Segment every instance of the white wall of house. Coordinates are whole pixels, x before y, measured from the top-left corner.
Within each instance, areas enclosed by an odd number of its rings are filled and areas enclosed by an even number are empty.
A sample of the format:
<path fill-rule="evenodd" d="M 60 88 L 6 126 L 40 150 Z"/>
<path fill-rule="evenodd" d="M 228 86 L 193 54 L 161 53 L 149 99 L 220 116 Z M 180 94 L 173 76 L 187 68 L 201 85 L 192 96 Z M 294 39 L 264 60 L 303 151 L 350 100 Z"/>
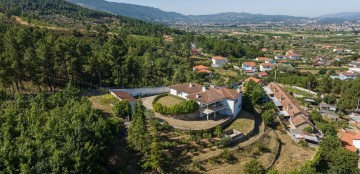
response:
<path fill-rule="evenodd" d="M 272 68 L 268 66 L 260 66 L 260 70 L 261 72 L 270 71 Z"/>
<path fill-rule="evenodd" d="M 170 89 L 170 94 L 181 97 L 182 98 L 187 99 L 187 97 L 185 97 L 189 94 L 182 92 L 178 92 L 178 91 L 174 89 Z"/>
<path fill-rule="evenodd" d="M 227 64 L 227 63 L 225 59 L 221 59 L 217 60 L 216 59 L 212 59 L 212 63 L 215 65 L 219 65 L 217 66 L 221 67 Z"/>
<path fill-rule="evenodd" d="M 360 140 L 353 140 L 353 145 L 358 149 L 360 149 Z"/>

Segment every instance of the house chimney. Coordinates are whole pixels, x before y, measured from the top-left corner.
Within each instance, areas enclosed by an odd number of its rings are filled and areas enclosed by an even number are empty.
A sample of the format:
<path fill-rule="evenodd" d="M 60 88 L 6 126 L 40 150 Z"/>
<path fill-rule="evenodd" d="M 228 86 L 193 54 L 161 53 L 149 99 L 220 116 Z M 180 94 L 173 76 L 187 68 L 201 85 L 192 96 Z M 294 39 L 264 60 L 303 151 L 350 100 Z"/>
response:
<path fill-rule="evenodd" d="M 238 93 L 241 93 L 241 89 L 239 87 L 237 90 Z"/>
<path fill-rule="evenodd" d="M 202 89 L 203 92 L 206 92 L 207 91 L 207 87 L 203 86 Z"/>
<path fill-rule="evenodd" d="M 199 94 L 196 94 L 196 98 L 198 99 L 200 97 Z"/>
<path fill-rule="evenodd" d="M 193 84 L 191 83 L 190 82 L 189 87 L 193 87 Z"/>

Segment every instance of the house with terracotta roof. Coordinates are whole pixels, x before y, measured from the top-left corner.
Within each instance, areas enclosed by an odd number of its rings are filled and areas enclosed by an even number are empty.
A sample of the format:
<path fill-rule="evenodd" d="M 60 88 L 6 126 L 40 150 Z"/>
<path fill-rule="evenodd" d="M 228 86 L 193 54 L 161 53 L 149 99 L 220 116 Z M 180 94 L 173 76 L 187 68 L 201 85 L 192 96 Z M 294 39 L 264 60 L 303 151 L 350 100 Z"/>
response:
<path fill-rule="evenodd" d="M 263 72 L 270 71 L 276 66 L 274 64 L 268 63 L 264 63 L 260 65 L 260 71 Z"/>
<path fill-rule="evenodd" d="M 256 63 L 254 62 L 246 62 L 242 63 L 242 69 L 246 71 L 248 71 L 257 72 L 258 70 L 256 67 Z"/>
<path fill-rule="evenodd" d="M 286 52 L 286 58 L 290 60 L 299 60 L 300 58 L 299 54 L 297 50 L 290 50 Z"/>
<path fill-rule="evenodd" d="M 250 77 L 246 79 L 245 82 L 254 81 L 255 83 L 260 84 L 262 83 L 262 80 L 260 79 L 258 79 L 254 77 Z"/>
<path fill-rule="evenodd" d="M 227 59 L 225 57 L 219 56 L 216 56 L 212 57 L 212 67 L 221 67 L 227 64 Z"/>
<path fill-rule="evenodd" d="M 267 57 L 258 57 L 257 56 L 256 61 L 262 63 L 266 63 L 264 62 L 270 59 Z"/>
<path fill-rule="evenodd" d="M 212 73 L 212 71 L 208 70 L 209 68 L 203 65 L 196 65 L 198 66 L 195 66 L 194 65 L 193 70 L 198 72 L 201 73 Z"/>
<path fill-rule="evenodd" d="M 262 52 L 269 52 L 269 49 L 267 48 L 262 48 Z"/>
<path fill-rule="evenodd" d="M 343 146 L 348 150 L 354 152 L 358 152 L 360 148 L 360 133 L 358 133 L 351 131 L 345 131 L 345 133 L 341 136 L 340 140 Z"/>
<path fill-rule="evenodd" d="M 340 77 L 342 77 L 346 79 L 356 79 L 359 74 L 351 71 L 346 71 L 348 72 L 344 72 L 340 73 Z"/>
<path fill-rule="evenodd" d="M 200 106 L 200 117 L 207 117 L 208 120 L 210 116 L 222 115 L 231 116 L 234 118 L 240 113 L 242 106 L 242 94 L 240 89 L 237 90 L 225 88 L 207 87 L 200 85 L 189 83 L 191 84 L 179 84 L 168 87 L 170 88 L 170 94 L 181 97 L 187 100 L 192 100 L 197 101 Z"/>
<path fill-rule="evenodd" d="M 137 100 L 127 92 L 123 91 L 115 92 L 116 91 L 111 91 L 111 94 L 117 98 L 122 101 L 122 100 L 126 100 L 130 102 L 131 104 Z"/>
<path fill-rule="evenodd" d="M 273 99 L 274 103 L 278 108 L 279 111 L 285 113 L 284 115 L 288 115 L 289 121 L 289 128 L 295 130 L 292 132 L 298 132 L 302 131 L 306 127 L 315 127 L 313 123 L 311 121 L 309 117 L 309 114 L 304 110 L 302 108 L 281 86 L 279 84 L 275 83 L 271 83 L 267 86 L 271 91 L 272 92 L 274 97 L 269 97 Z"/>
<path fill-rule="evenodd" d="M 258 75 L 260 78 L 263 78 L 268 76 L 269 75 L 265 72 L 259 72 Z"/>

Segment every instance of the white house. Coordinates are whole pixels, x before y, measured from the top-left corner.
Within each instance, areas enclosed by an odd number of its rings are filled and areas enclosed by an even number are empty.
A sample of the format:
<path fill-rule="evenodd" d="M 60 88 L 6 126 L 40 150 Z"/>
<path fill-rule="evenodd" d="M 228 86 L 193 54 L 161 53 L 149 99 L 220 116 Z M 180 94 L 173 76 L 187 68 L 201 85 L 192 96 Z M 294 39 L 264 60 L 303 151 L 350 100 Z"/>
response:
<path fill-rule="evenodd" d="M 183 98 L 187 100 L 191 99 L 197 101 L 200 106 L 200 117 L 206 116 L 208 120 L 210 116 L 216 117 L 217 114 L 232 116 L 234 118 L 240 113 L 242 106 L 242 94 L 240 90 L 236 90 L 225 88 L 220 88 L 206 87 L 190 83 L 191 84 L 179 84 L 168 87 L 170 88 L 170 94 L 178 96 Z"/>
<path fill-rule="evenodd" d="M 263 72 L 273 70 L 271 69 L 275 67 L 276 66 L 270 63 L 264 63 L 260 65 L 260 71 Z"/>
<path fill-rule="evenodd" d="M 227 64 L 227 62 L 226 58 L 225 58 L 221 56 L 214 56 L 216 57 L 212 57 L 212 67 L 221 67 Z"/>
<path fill-rule="evenodd" d="M 275 60 L 284 60 L 286 58 L 282 55 L 277 55 L 273 58 L 275 58 Z"/>
<path fill-rule="evenodd" d="M 344 49 L 336 48 L 332 50 L 334 51 L 333 52 L 340 54 L 344 52 Z"/>
<path fill-rule="evenodd" d="M 297 50 L 290 50 L 286 52 L 286 58 L 290 60 L 299 60 L 300 58 L 299 54 Z"/>
<path fill-rule="evenodd" d="M 242 69 L 246 71 L 250 71 L 257 72 L 258 71 L 256 67 L 256 63 L 254 62 L 244 62 L 242 65 Z"/>

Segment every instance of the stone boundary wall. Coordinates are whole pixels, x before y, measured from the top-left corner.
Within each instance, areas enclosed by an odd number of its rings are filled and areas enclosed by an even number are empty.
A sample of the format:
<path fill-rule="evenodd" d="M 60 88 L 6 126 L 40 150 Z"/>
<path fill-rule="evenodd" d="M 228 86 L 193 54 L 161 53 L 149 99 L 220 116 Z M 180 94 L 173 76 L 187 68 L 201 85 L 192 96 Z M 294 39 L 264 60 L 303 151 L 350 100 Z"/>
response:
<path fill-rule="evenodd" d="M 294 86 L 288 86 L 290 87 L 301 91 L 309 93 L 313 95 L 317 95 L 317 93 L 313 91 L 300 87 Z"/>
<path fill-rule="evenodd" d="M 128 92 L 130 95 L 135 96 L 147 96 L 160 94 L 164 93 L 168 93 L 170 92 L 170 88 L 166 87 L 155 87 L 153 88 L 142 88 L 124 89 L 109 89 L 109 92 Z"/>

